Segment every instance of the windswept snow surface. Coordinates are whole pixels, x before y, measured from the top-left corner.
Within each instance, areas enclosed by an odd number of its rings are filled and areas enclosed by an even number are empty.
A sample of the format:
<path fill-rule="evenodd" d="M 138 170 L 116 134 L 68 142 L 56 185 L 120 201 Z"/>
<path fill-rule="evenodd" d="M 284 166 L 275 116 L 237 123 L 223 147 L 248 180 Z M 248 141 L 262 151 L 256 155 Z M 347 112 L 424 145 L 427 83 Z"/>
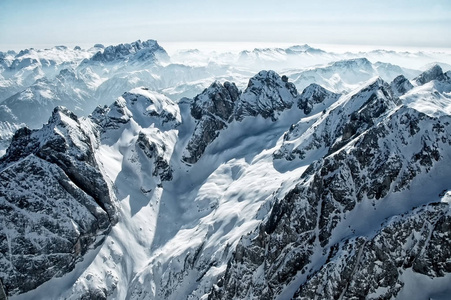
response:
<path fill-rule="evenodd" d="M 405 95 L 401 97 L 402 101 L 406 103 L 406 105 L 433 117 L 438 117 L 442 116 L 451 115 L 451 85 L 442 82 L 432 81 L 420 86 L 419 86 L 410 91 Z"/>

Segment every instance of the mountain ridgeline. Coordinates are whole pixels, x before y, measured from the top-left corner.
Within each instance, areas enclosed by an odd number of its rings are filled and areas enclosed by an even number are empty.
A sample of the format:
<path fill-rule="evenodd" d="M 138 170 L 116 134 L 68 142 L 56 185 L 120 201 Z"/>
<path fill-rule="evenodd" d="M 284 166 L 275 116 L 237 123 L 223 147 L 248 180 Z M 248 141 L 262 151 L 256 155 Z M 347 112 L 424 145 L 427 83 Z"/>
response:
<path fill-rule="evenodd" d="M 183 97 L 193 98 L 204 90 L 215 80 L 222 82 L 227 81 L 234 82 L 239 89 L 245 90 L 249 77 L 263 69 L 272 69 L 278 72 L 284 72 L 300 92 L 311 84 L 315 83 L 337 94 L 349 93 L 371 78 L 378 76 L 389 83 L 399 74 L 410 80 L 420 74 L 424 64 L 429 64 L 439 60 L 450 61 L 451 57 L 444 54 L 402 53 L 381 50 L 376 51 L 339 54 L 316 49 L 306 45 L 293 46 L 285 49 L 279 48 L 256 49 L 233 54 L 221 52 L 206 53 L 196 49 L 176 51 L 169 56 L 165 49 L 154 40 L 141 41 L 108 46 L 97 44 L 87 50 L 77 46 L 72 49 L 64 46 L 58 46 L 48 49 L 25 49 L 17 53 L 13 51 L 0 52 L 0 155 L 3 155 L 15 131 L 19 128 L 26 126 L 33 129 L 38 129 L 46 122 L 54 107 L 63 106 L 80 116 L 86 116 L 99 105 L 103 106 L 135 87 L 144 86 L 164 94 L 176 102 Z M 414 65 L 414 70 L 397 65 L 398 61 Z M 427 81 L 428 76 L 417 80 Z M 240 107 L 245 111 L 252 107 Z"/>
<path fill-rule="evenodd" d="M 250 78 L 244 90 L 229 81 L 215 81 L 196 96 L 176 102 L 150 88 L 133 88 L 108 106 L 98 106 L 89 116 L 81 117 L 61 106 L 55 107 L 46 125 L 38 129 L 22 128 L 16 131 L 6 152 L 0 159 L 0 286 L 11 299 L 358 299 L 397 299 L 443 297 L 450 294 L 451 272 L 451 182 L 451 77 L 437 65 L 411 80 L 400 74 L 391 83 L 375 76 L 349 92 L 332 91 L 315 83 L 309 85 L 300 93 L 289 77 L 272 71 L 262 71 Z M 150 41 L 117 47 L 108 47 L 92 56 L 91 60 L 103 66 L 115 60 L 145 63 L 166 60 L 167 53 L 154 42 Z M 372 68 L 370 61 L 359 60 L 349 64 L 340 61 L 350 73 L 356 68 Z M 55 78 L 76 81 L 80 73 L 61 72 Z M 315 48 L 294 48 L 295 52 L 317 53 Z M 9 108 L 15 96 L 4 103 Z M 241 59 L 248 59 L 249 53 L 242 53 Z"/>

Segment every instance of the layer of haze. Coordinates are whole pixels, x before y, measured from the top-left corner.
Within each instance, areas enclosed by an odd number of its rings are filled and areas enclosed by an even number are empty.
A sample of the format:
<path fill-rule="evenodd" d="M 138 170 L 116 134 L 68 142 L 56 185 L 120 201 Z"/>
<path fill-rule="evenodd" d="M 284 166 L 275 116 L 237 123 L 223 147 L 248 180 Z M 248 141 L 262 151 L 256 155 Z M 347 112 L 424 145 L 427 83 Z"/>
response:
<path fill-rule="evenodd" d="M 155 39 L 161 42 L 242 42 L 333 44 L 376 45 L 386 46 L 451 48 L 451 1 L 447 0 L 428 1 L 414 0 L 386 0 L 372 1 L 350 0 L 303 1 L 289 0 L 282 1 L 266 0 L 231 1 L 201 0 L 184 1 L 180 0 L 165 1 L 125 0 L 39 0 L 0 0 L 0 50 L 49 47 L 55 45 L 80 46 L 91 46 L 96 43 L 114 44 L 138 40 Z"/>

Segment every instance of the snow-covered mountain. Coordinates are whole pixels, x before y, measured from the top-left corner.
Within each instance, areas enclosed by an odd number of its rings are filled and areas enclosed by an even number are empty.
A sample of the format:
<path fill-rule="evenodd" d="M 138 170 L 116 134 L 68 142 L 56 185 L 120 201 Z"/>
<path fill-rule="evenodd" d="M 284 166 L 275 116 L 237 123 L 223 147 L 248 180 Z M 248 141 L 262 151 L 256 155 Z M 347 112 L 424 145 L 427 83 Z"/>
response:
<path fill-rule="evenodd" d="M 130 43 L 106 46 L 98 44 L 88 50 L 77 47 L 72 49 L 64 46 L 57 46 L 50 49 L 26 49 L 17 53 L 13 51 L 0 52 L 0 103 L 5 106 L 2 113 L 8 111 L 8 116 L 0 120 L 8 123 L 2 127 L 1 132 L 4 142 L 0 143 L 0 155 L 6 150 L 2 145 L 8 143 L 14 132 L 7 128 L 18 128 L 24 125 L 36 129 L 46 122 L 55 106 L 64 106 L 81 116 L 86 116 L 98 105 L 107 105 L 125 92 L 140 86 L 144 86 L 161 93 L 177 102 L 184 97 L 192 98 L 201 92 L 216 80 L 234 82 L 239 89 L 244 89 L 249 78 L 263 69 L 272 69 L 279 73 L 287 75 L 300 91 L 312 83 L 318 84 L 336 93 L 348 93 L 370 78 L 378 76 L 389 82 L 399 75 L 412 79 L 421 73 L 423 65 L 439 62 L 442 67 L 451 64 L 451 56 L 445 53 L 435 52 L 400 52 L 383 50 L 352 53 L 336 53 L 326 51 L 306 45 L 300 45 L 283 48 L 258 48 L 233 52 L 211 52 L 192 49 L 171 52 L 171 57 L 166 50 L 154 40 L 138 41 Z"/>
<path fill-rule="evenodd" d="M 87 50 L 82 50 L 79 46 L 72 49 L 62 46 L 57 46 L 50 49 L 33 49 L 33 48 L 22 50 L 18 53 L 11 51 L 4 53 L 0 51 L 0 102 L 30 86 L 38 79 L 44 78 L 52 79 L 63 69 L 68 68 L 72 68 L 78 65 L 82 60 L 90 58 L 100 48 L 94 47 Z"/>
<path fill-rule="evenodd" d="M 352 60 L 329 65 L 357 78 L 366 72 L 365 82 L 343 95 L 313 82 L 299 93 L 293 78 L 262 70 L 249 78 L 247 86 L 227 81 L 214 81 L 196 96 L 175 101 L 151 88 L 134 88 L 118 97 L 110 106 L 98 106 L 89 116 L 79 117 L 62 106 L 54 109 L 48 123 L 39 129 L 22 128 L 16 132 L 6 153 L 0 160 L 0 218 L 3 225 L 0 229 L 0 279 L 4 290 L 13 299 L 235 299 L 386 298 L 409 299 L 413 297 L 446 299 L 451 291 L 450 244 L 451 158 L 451 76 L 436 66 L 412 79 L 392 74 L 393 82 L 372 76 L 376 66 L 366 59 Z"/>
<path fill-rule="evenodd" d="M 292 70 L 288 73 L 298 88 L 303 89 L 312 83 L 316 83 L 326 88 L 338 93 L 347 93 L 358 87 L 364 82 L 376 76 L 380 77 L 386 81 L 391 81 L 397 76 L 402 75 L 411 79 L 421 73 L 418 71 L 404 68 L 388 63 L 377 62 L 372 63 L 366 58 L 356 58 L 354 59 L 349 59 L 336 61 L 323 66 L 316 66 L 297 72 Z"/>

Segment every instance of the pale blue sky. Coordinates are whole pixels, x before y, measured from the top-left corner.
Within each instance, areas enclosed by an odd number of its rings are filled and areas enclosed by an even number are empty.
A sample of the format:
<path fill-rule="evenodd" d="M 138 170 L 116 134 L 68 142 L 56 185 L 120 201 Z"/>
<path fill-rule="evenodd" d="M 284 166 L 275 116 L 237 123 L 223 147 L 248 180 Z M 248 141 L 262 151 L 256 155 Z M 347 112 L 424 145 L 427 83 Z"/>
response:
<path fill-rule="evenodd" d="M 0 0 L 0 50 L 34 47 L 40 48 L 56 45 L 92 45 L 96 43 L 113 44 L 138 40 L 155 39 L 161 42 L 188 42 L 192 41 L 211 42 L 253 42 L 375 45 L 387 46 L 430 47 L 451 48 L 451 0 L 431 0 L 427 1 L 413 0 L 385 0 L 373 1 L 351 0 L 347 1 L 333 0 L 322 1 L 278 0 L 239 0 L 220 1 L 212 0 L 169 0 L 165 1 L 123 0 Z"/>

